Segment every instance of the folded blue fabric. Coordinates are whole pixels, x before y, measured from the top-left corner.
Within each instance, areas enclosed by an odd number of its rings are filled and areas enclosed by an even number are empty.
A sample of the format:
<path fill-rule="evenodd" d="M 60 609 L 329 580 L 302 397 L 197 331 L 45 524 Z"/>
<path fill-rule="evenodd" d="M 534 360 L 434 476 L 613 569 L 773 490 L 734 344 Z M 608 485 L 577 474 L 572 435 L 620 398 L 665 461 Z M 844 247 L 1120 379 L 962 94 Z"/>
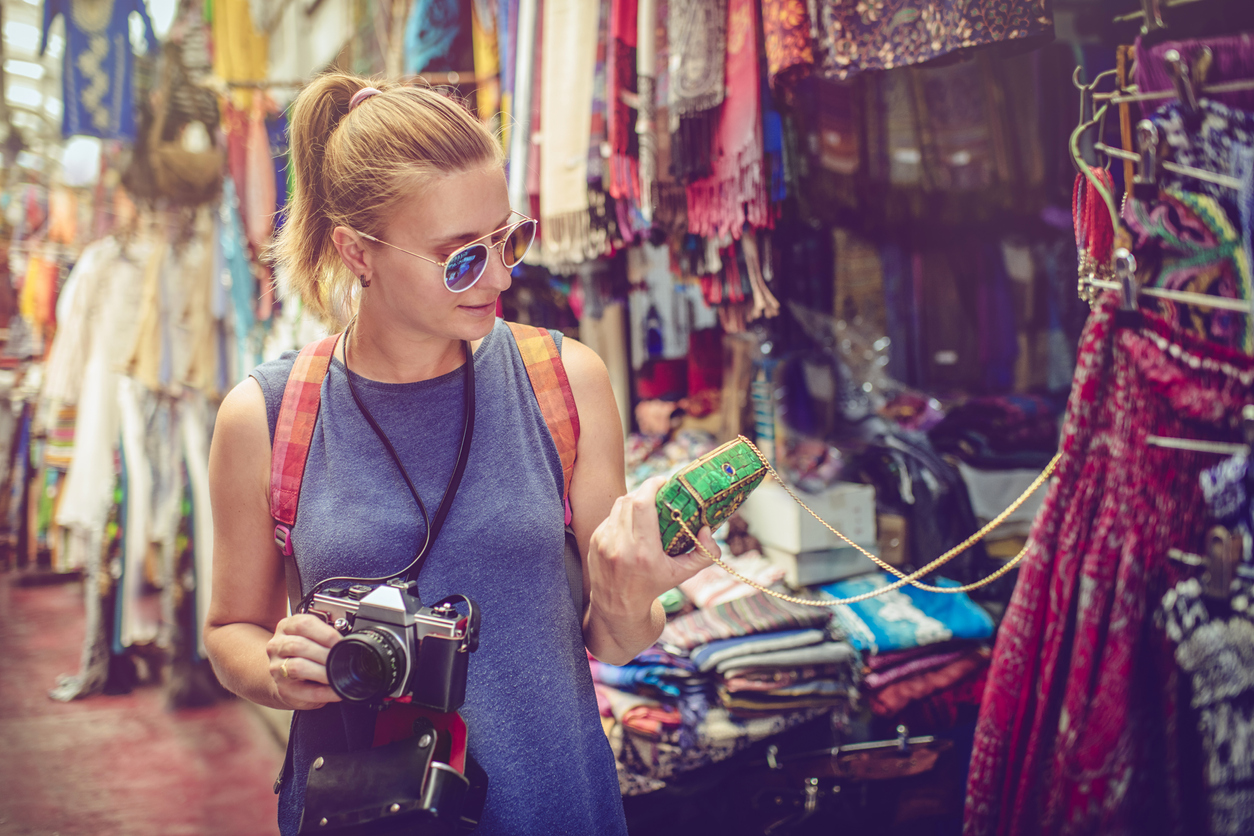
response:
<path fill-rule="evenodd" d="M 984 639 L 992 637 L 994 626 L 990 615 L 963 593 L 949 594 L 929 592 L 908 585 L 858 603 L 835 605 L 832 609 L 849 642 L 860 651 L 871 654 L 900 650 L 956 639 Z M 822 591 L 836 598 L 846 598 L 883 588 L 896 579 L 882 573 L 848 579 L 823 586 Z M 957 587 L 959 583 L 940 578 L 934 585 L 942 587 Z"/>
<path fill-rule="evenodd" d="M 826 631 L 819 629 L 801 629 L 749 635 L 714 641 L 693 650 L 690 657 L 700 671 L 708 671 L 714 669 L 722 661 L 742 656 L 806 646 L 821 643 L 826 639 Z"/>
<path fill-rule="evenodd" d="M 665 666 L 652 666 L 634 665 L 616 666 L 591 660 L 590 665 L 594 681 L 625 691 L 634 693 L 642 686 L 650 687 L 668 695 L 678 697 L 681 689 L 679 683 L 693 675 L 689 672 Z"/>

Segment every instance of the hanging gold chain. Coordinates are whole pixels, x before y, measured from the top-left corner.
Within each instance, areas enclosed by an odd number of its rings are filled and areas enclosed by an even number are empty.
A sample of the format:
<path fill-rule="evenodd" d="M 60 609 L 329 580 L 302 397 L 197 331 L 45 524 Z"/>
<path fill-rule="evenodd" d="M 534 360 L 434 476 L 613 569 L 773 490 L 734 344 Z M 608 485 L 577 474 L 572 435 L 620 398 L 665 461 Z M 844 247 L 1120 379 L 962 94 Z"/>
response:
<path fill-rule="evenodd" d="M 908 584 L 927 591 L 948 594 L 965 593 L 993 582 L 1008 572 L 1023 559 L 1027 551 L 1027 545 L 1014 557 L 989 576 L 972 583 L 955 587 L 938 587 L 916 582 L 919 578 L 925 576 L 976 544 L 999 526 L 1012 514 L 1052 476 L 1061 458 L 1061 453 L 1057 454 L 1024 492 L 1008 507 L 983 527 L 963 541 L 923 567 L 909 574 L 905 574 L 862 547 L 824 521 L 797 496 L 779 476 L 758 448 L 750 441 L 741 437 L 760 459 L 770 474 L 796 502 L 831 532 L 882 568 L 897 577 L 897 581 L 876 590 L 847 598 L 819 601 L 779 593 L 743 576 L 705 549 L 677 510 L 672 508 L 672 517 L 695 543 L 701 552 L 735 578 L 760 591 L 791 603 L 809 606 L 824 607 L 855 603 L 879 596 Z"/>

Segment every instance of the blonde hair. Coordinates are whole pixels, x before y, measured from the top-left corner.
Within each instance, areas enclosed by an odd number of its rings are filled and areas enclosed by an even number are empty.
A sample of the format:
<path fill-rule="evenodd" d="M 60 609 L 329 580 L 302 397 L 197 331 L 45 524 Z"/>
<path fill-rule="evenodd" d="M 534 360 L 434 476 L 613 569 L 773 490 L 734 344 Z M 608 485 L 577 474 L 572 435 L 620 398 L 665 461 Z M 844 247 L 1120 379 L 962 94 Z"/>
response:
<path fill-rule="evenodd" d="M 385 219 L 400 199 L 414 195 L 428 178 L 503 164 L 502 148 L 492 135 L 463 105 L 432 90 L 399 83 L 365 79 L 342 73 L 329 73 L 316 77 L 298 96 L 291 111 L 290 138 L 294 178 L 286 220 L 269 252 L 283 281 L 285 294 L 297 294 L 308 309 L 332 326 L 343 326 L 356 306 L 355 281 L 341 260 L 330 236 L 337 225 L 382 238 Z M 381 91 L 350 108 L 354 93 L 371 86 Z"/>

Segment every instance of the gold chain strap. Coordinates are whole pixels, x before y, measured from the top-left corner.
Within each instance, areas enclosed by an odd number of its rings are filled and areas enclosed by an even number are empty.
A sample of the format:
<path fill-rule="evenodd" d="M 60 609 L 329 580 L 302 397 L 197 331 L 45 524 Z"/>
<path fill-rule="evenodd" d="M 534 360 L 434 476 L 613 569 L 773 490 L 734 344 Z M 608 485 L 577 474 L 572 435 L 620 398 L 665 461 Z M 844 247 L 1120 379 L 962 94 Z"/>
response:
<path fill-rule="evenodd" d="M 791 603 L 809 606 L 826 607 L 860 602 L 889 592 L 908 584 L 927 591 L 950 594 L 963 593 L 989 584 L 1008 572 L 1023 559 L 1027 551 L 1027 545 L 1015 556 L 992 574 L 975 582 L 957 587 L 938 587 L 916 582 L 923 577 L 976 544 L 1004 522 L 1013 513 L 1052 476 L 1061 458 L 1061 453 L 1057 454 L 1020 497 L 988 523 L 965 540 L 923 567 L 909 574 L 905 574 L 857 544 L 823 520 L 798 497 L 778 475 L 762 453 L 752 442 L 745 439 L 745 443 L 754 451 L 768 471 L 796 502 L 831 532 L 882 568 L 896 576 L 898 580 L 882 588 L 848 598 L 819 601 L 779 593 L 743 576 L 705 549 L 677 510 L 672 507 L 672 516 L 701 552 L 735 578 L 760 591 Z"/>

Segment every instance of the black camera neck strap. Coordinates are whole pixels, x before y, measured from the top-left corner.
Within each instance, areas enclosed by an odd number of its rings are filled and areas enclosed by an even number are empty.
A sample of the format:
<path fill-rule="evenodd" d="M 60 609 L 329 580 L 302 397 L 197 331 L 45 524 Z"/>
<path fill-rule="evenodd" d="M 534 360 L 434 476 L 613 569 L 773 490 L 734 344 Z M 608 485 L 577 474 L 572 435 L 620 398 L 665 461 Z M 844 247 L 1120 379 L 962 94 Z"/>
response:
<path fill-rule="evenodd" d="M 355 320 L 346 332 L 344 342 L 344 363 L 350 392 L 359 410 L 383 445 L 394 462 L 422 515 L 426 532 L 425 540 L 417 555 L 406 569 L 383 580 L 401 577 L 415 583 L 441 529 L 460 485 L 467 463 L 473 435 L 475 407 L 475 384 L 473 351 L 469 342 L 462 341 L 465 353 L 464 414 L 463 431 L 453 471 L 434 518 L 429 518 L 424 504 L 399 455 L 388 437 L 360 397 L 353 383 L 353 375 L 348 367 L 349 339 Z"/>

